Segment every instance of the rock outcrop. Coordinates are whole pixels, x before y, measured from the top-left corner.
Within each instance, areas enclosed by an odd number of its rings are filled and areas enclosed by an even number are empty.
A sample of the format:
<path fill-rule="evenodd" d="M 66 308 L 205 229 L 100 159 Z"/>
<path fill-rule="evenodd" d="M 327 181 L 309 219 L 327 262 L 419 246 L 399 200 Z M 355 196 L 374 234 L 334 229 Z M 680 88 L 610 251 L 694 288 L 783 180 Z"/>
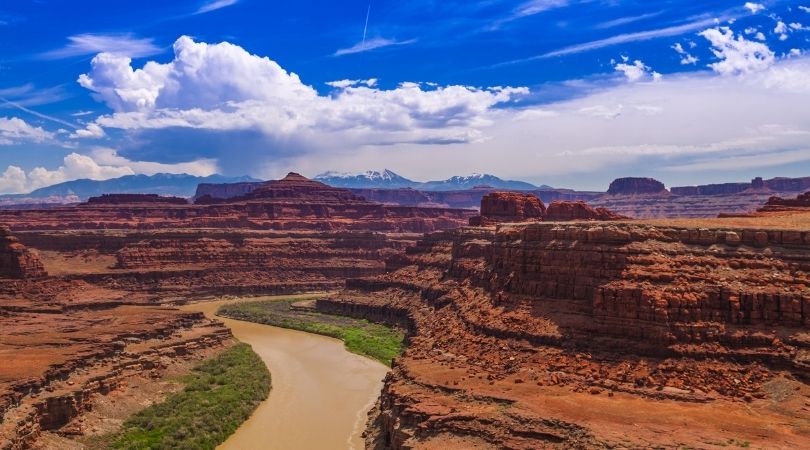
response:
<path fill-rule="evenodd" d="M 627 177 L 615 179 L 610 185 L 606 194 L 613 195 L 634 195 L 655 194 L 668 193 L 663 183 L 652 178 Z"/>
<path fill-rule="evenodd" d="M 468 228 L 429 234 L 413 248 L 389 262 L 391 272 L 371 279 L 350 280 L 342 294 L 317 303 L 320 309 L 410 323 L 410 345 L 388 376 L 368 434 L 370 448 L 397 449 L 454 445 L 505 448 L 638 448 L 701 447 L 706 442 L 748 441 L 753 446 L 802 447 L 810 423 L 802 409 L 810 390 L 810 243 L 810 232 L 803 228 L 775 229 L 658 226 L 641 223 L 539 223 L 501 225 L 496 228 Z M 774 430 L 773 422 L 786 425 Z"/>
<path fill-rule="evenodd" d="M 515 223 L 531 221 L 604 221 L 628 219 L 626 217 L 616 214 L 605 208 L 594 208 L 581 201 L 554 201 L 546 208 L 542 201 L 532 194 L 507 192 L 497 192 L 488 194 L 482 198 L 481 209 L 481 215 L 472 217 L 469 222 L 471 226 L 483 226 L 501 223 Z"/>
<path fill-rule="evenodd" d="M 805 210 L 810 209 L 810 191 L 799 195 L 795 198 L 791 199 L 787 199 L 775 196 L 769 198 L 764 207 L 759 209 L 760 212 L 786 211 L 795 210 Z"/>
<path fill-rule="evenodd" d="M 593 221 L 608 221 L 629 219 L 628 217 L 617 214 L 606 208 L 600 207 L 595 208 L 581 201 L 570 202 L 566 201 L 555 201 L 550 204 L 546 210 L 544 220 L 549 221 L 574 221 L 578 220 Z"/>
<path fill-rule="evenodd" d="M 88 205 L 116 205 L 139 204 L 156 204 L 185 205 L 189 203 L 186 199 L 178 197 L 164 196 L 160 196 L 156 194 L 104 194 L 97 197 L 90 197 L 86 203 Z"/>
<path fill-rule="evenodd" d="M 8 228 L 4 226 L 0 226 L 0 278 L 13 278 L 17 279 L 32 278 L 39 278 L 47 275 L 43 265 L 38 256 L 30 251 L 13 236 Z"/>
<path fill-rule="evenodd" d="M 486 225 L 507 222 L 523 222 L 531 220 L 542 220 L 546 211 L 546 207 L 540 199 L 531 194 L 527 194 L 511 192 L 496 192 L 485 195 L 481 200 L 480 215 L 470 219 L 470 225 Z"/>

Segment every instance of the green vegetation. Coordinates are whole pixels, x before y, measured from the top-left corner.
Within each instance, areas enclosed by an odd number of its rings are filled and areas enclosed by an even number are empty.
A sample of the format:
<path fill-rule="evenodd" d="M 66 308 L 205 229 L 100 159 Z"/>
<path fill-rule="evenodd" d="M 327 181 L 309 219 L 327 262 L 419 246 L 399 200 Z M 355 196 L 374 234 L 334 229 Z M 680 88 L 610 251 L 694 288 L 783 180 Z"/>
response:
<path fill-rule="evenodd" d="M 393 358 L 401 352 L 405 335 L 402 330 L 360 319 L 321 313 L 314 310 L 293 309 L 291 305 L 301 299 L 291 298 L 277 299 L 233 304 L 223 306 L 217 311 L 217 315 L 235 319 L 265 324 L 328 336 L 343 340 L 347 349 L 352 352 L 372 358 L 390 366 Z"/>
<path fill-rule="evenodd" d="M 186 384 L 183 390 L 169 396 L 164 402 L 148 407 L 126 420 L 121 431 L 111 439 L 111 449 L 213 449 L 228 438 L 252 413 L 262 400 L 267 398 L 270 388 L 270 374 L 263 362 L 247 344 L 237 344 L 211 359 L 205 361 L 193 369 L 192 373 L 181 380 Z"/>

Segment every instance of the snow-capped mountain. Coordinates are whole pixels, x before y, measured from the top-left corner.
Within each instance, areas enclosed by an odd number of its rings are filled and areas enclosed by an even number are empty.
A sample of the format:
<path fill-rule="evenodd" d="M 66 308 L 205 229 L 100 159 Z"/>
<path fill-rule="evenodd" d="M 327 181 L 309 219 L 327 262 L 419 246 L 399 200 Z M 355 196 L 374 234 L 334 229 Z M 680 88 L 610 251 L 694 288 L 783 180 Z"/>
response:
<path fill-rule="evenodd" d="M 419 183 L 403 177 L 390 170 L 386 169 L 382 171 L 367 171 L 359 174 L 345 173 L 330 171 L 315 176 L 313 179 L 335 187 L 350 188 L 395 188 L 416 187 Z"/>
<path fill-rule="evenodd" d="M 486 185 L 498 189 L 521 190 L 533 190 L 538 188 L 527 182 L 511 180 L 504 180 L 493 175 L 475 173 L 468 176 L 454 176 L 445 180 L 433 181 L 422 183 L 419 189 L 432 191 L 451 190 L 463 190 Z"/>
<path fill-rule="evenodd" d="M 518 190 L 533 190 L 538 188 L 527 182 L 511 180 L 504 180 L 493 175 L 476 173 L 468 176 L 454 176 L 445 180 L 422 182 L 417 182 L 401 176 L 390 170 L 386 169 L 382 171 L 368 171 L 358 174 L 329 171 L 316 176 L 313 179 L 335 187 L 352 188 L 404 188 L 408 187 L 419 190 L 434 191 L 464 190 L 486 185 L 497 189 Z M 544 185 L 540 188 L 549 187 Z"/>

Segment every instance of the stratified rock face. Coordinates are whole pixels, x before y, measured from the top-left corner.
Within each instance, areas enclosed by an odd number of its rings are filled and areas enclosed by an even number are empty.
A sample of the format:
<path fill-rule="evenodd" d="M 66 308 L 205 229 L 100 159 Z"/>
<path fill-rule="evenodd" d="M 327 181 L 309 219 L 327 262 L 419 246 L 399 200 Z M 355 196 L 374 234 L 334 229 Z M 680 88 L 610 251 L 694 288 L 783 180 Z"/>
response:
<path fill-rule="evenodd" d="M 13 236 L 8 228 L 4 226 L 0 226 L 0 278 L 14 278 L 18 279 L 29 278 L 37 278 L 47 276 L 42 263 L 36 255 L 30 251 Z"/>
<path fill-rule="evenodd" d="M 628 177 L 624 178 L 619 178 L 610 183 L 607 193 L 611 195 L 627 195 L 650 194 L 665 193 L 666 189 L 663 183 L 652 178 L 647 178 Z"/>
<path fill-rule="evenodd" d="M 189 204 L 185 198 L 175 197 L 160 196 L 156 194 L 104 194 L 100 196 L 88 198 L 87 205 L 115 205 L 138 204 L 167 204 L 182 205 Z"/>
<path fill-rule="evenodd" d="M 334 188 L 292 173 L 283 179 L 263 183 L 245 195 L 224 200 L 205 196 L 198 198 L 194 205 L 148 196 L 105 196 L 81 206 L 21 211 L 0 210 L 0 221 L 7 222 L 13 229 L 28 230 L 97 229 L 214 228 L 239 228 L 285 230 L 365 230 L 399 232 L 425 232 L 453 228 L 466 224 L 475 211 L 448 208 L 392 206 L 370 202 L 346 189 Z"/>
<path fill-rule="evenodd" d="M 810 192 L 798 195 L 795 199 L 787 199 L 775 196 L 774 197 L 770 197 L 764 207 L 758 210 L 762 212 L 775 211 L 782 211 L 795 209 L 802 210 L 810 208 Z"/>
<path fill-rule="evenodd" d="M 803 396 L 809 395 L 810 345 L 810 231 L 800 230 L 673 228 L 640 224 L 531 223 L 502 225 L 494 228 L 465 228 L 428 235 L 404 255 L 389 261 L 390 273 L 370 279 L 349 280 L 343 294 L 318 302 L 318 308 L 408 325 L 411 332 L 410 345 L 387 378 L 368 440 L 377 448 L 433 448 L 475 437 L 496 448 L 651 448 L 700 447 L 706 442 L 750 441 L 753 447 L 779 445 L 790 447 L 806 445 L 807 433 L 793 434 L 794 429 L 808 430 Z M 785 423 L 783 430 L 774 430 L 772 423 Z"/>
<path fill-rule="evenodd" d="M 494 192 L 484 196 L 481 201 L 480 216 L 475 217 L 470 219 L 470 225 L 476 226 L 507 222 L 523 222 L 533 220 L 542 220 L 546 209 L 542 201 L 534 195 L 510 192 Z"/>
<path fill-rule="evenodd" d="M 573 221 L 577 220 L 596 221 L 606 221 L 627 219 L 628 217 L 622 216 L 602 207 L 594 208 L 584 202 L 580 201 L 573 202 L 567 201 L 555 201 L 550 204 L 546 210 L 544 220 L 549 221 Z"/>

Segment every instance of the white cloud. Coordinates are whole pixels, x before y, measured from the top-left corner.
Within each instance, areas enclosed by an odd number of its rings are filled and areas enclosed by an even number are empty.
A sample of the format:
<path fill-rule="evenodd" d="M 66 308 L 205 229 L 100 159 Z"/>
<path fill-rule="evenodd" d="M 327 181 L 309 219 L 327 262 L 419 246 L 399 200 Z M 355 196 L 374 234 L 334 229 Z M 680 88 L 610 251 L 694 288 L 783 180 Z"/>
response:
<path fill-rule="evenodd" d="M 519 5 L 507 16 L 497 20 L 488 27 L 489 30 L 495 30 L 508 23 L 527 17 L 542 13 L 551 10 L 568 6 L 571 3 L 570 0 L 528 0 Z"/>
<path fill-rule="evenodd" d="M 236 46 L 199 44 L 192 41 L 178 41 L 174 61 L 134 70 L 128 60 L 97 58 L 85 80 L 116 112 L 94 122 L 103 127 L 128 130 L 148 148 L 179 128 L 202 133 L 207 142 L 225 138 L 218 156 L 246 161 L 255 176 L 276 177 L 292 169 L 310 175 L 330 170 L 353 172 L 371 167 L 394 167 L 405 176 L 434 179 L 483 169 L 500 175 L 540 182 L 559 180 L 563 174 L 576 180 L 564 182 L 588 188 L 604 188 L 611 178 L 620 174 L 691 173 L 677 168 L 691 164 L 696 170 L 728 170 L 731 180 L 740 175 L 734 171 L 748 156 L 759 155 L 763 168 L 790 159 L 810 165 L 810 153 L 798 161 L 810 135 L 810 59 L 803 57 L 778 60 L 771 54 L 755 71 L 747 60 L 751 42 L 741 41 L 728 30 L 716 29 L 709 36 L 720 63 L 729 63 L 710 72 L 672 74 L 657 83 L 625 83 L 590 86 L 589 93 L 570 100 L 524 108 L 498 108 L 526 91 L 522 89 L 484 89 L 461 86 L 431 87 L 425 83 L 406 83 L 389 90 L 346 82 L 329 95 L 321 95 L 271 60 L 248 54 Z M 266 137 L 258 153 L 245 153 L 245 141 L 233 130 L 256 130 Z M 147 159 L 137 153 L 126 151 L 130 159 Z M 636 67 L 630 60 L 621 63 Z"/>
<path fill-rule="evenodd" d="M 239 0 L 212 0 L 214 1 L 209 1 L 202 5 L 194 14 L 201 14 L 213 11 L 237 4 Z"/>
<path fill-rule="evenodd" d="M 629 82 L 636 82 L 644 80 L 652 79 L 653 81 L 657 81 L 661 79 L 662 75 L 654 71 L 640 60 L 636 60 L 631 64 L 627 64 L 628 60 L 623 57 L 625 62 L 614 65 L 615 70 L 622 73 Z"/>
<path fill-rule="evenodd" d="M 676 36 L 710 26 L 716 23 L 717 19 L 703 19 L 690 23 L 658 29 L 639 32 L 629 33 L 567 47 L 530 58 L 508 62 L 514 63 L 579 53 L 624 43 L 643 41 L 664 37 Z"/>
<path fill-rule="evenodd" d="M 95 123 L 90 123 L 83 129 L 78 129 L 69 136 L 72 138 L 100 138 L 105 136 L 105 132 L 100 126 Z"/>
<path fill-rule="evenodd" d="M 774 29 L 774 33 L 779 35 L 779 39 L 783 41 L 787 39 L 788 35 L 787 34 L 789 30 L 787 26 L 784 22 L 780 21 L 778 21 Z"/>
<path fill-rule="evenodd" d="M 326 170 L 353 171 L 376 166 L 396 167 L 398 172 L 406 176 L 435 179 L 456 173 L 475 171 L 485 167 L 488 172 L 538 182 L 565 179 L 564 183 L 601 190 L 615 176 L 669 174 L 677 179 L 701 171 L 713 171 L 712 179 L 739 179 L 738 168 L 765 168 L 791 162 L 810 167 L 810 152 L 806 151 L 810 129 L 810 58 L 780 60 L 764 71 L 732 76 L 719 76 L 712 73 L 669 75 L 658 83 L 625 83 L 575 99 L 518 111 L 501 111 L 486 130 L 489 139 L 441 148 L 401 144 L 390 147 L 371 146 L 347 150 L 307 153 L 295 157 L 267 175 L 277 174 L 290 166 L 311 174 Z M 759 158 L 759 166 L 749 166 L 754 157 Z M 694 171 L 678 170 L 691 163 Z M 430 166 L 420 162 L 431 160 Z"/>
<path fill-rule="evenodd" d="M 182 37 L 174 43 L 175 59 L 165 65 L 149 61 L 142 69 L 132 69 L 130 58 L 101 54 L 93 59 L 91 72 L 80 77 L 78 82 L 116 111 L 113 115 L 99 117 L 95 122 L 99 126 L 131 130 L 170 128 L 174 127 L 221 130 L 258 130 L 268 135 L 299 138 L 340 132 L 348 145 L 353 142 L 363 145 L 370 142 L 449 142 L 474 140 L 482 137 L 478 128 L 489 123 L 492 108 L 529 91 L 524 88 L 498 87 L 485 89 L 462 86 L 450 86 L 425 89 L 417 83 L 404 83 L 394 90 L 375 89 L 376 80 L 369 79 L 355 85 L 349 80 L 335 82 L 343 89 L 333 96 L 322 96 L 313 88 L 302 83 L 296 74 L 287 72 L 272 60 L 249 54 L 240 47 L 226 43 L 212 45 L 194 42 L 189 37 Z"/>
<path fill-rule="evenodd" d="M 379 79 L 373 78 L 363 80 L 352 80 L 346 79 L 327 82 L 325 84 L 338 89 L 342 89 L 359 85 L 364 85 L 370 87 L 375 87 Z"/>
<path fill-rule="evenodd" d="M 765 41 L 766 39 L 765 35 L 761 32 L 757 32 L 755 36 L 756 39 L 761 41 Z"/>
<path fill-rule="evenodd" d="M 42 59 L 59 59 L 77 56 L 96 54 L 101 52 L 136 58 L 150 56 L 160 53 L 162 50 L 156 46 L 152 38 L 139 38 L 130 33 L 110 34 L 91 34 L 87 33 L 68 37 L 69 42 L 65 47 L 41 54 Z"/>
<path fill-rule="evenodd" d="M 798 6 L 799 9 L 807 13 L 810 13 L 810 7 L 804 6 Z"/>
<path fill-rule="evenodd" d="M 750 2 L 746 2 L 744 5 L 745 8 L 751 11 L 752 14 L 755 14 L 765 9 L 766 9 L 764 5 L 757 3 Z"/>
<path fill-rule="evenodd" d="M 334 54 L 334 56 L 339 56 L 360 53 L 386 47 L 408 45 L 416 42 L 416 39 L 400 40 L 379 37 L 375 38 L 369 39 L 360 42 L 350 47 L 337 50 Z"/>
<path fill-rule="evenodd" d="M 696 64 L 699 60 L 698 58 L 688 53 L 683 47 L 680 43 L 675 43 L 672 47 L 681 57 L 680 63 L 683 65 L 692 65 Z"/>
<path fill-rule="evenodd" d="M 41 143 L 53 139 L 53 134 L 40 127 L 34 127 L 23 120 L 15 117 L 0 117 L 0 145 L 10 145 L 25 141 Z"/>
<path fill-rule="evenodd" d="M 766 44 L 750 41 L 741 36 L 735 37 L 734 33 L 729 27 L 720 27 L 703 31 L 699 34 L 711 42 L 713 54 L 721 61 L 709 65 L 714 71 L 723 75 L 728 75 L 753 72 L 766 69 L 774 63 L 775 55 Z"/>
<path fill-rule="evenodd" d="M 217 172 L 216 163 L 210 160 L 203 160 L 174 164 L 163 164 L 151 162 L 134 161 L 118 156 L 115 150 L 101 148 L 95 150 L 89 155 L 71 153 L 64 157 L 62 165 L 52 170 L 42 167 L 36 167 L 27 173 L 19 167 L 10 164 L 0 177 L 0 193 L 26 193 L 39 188 L 77 179 L 83 179 L 102 180 L 135 174 L 176 173 L 188 173 L 193 175 L 206 176 Z"/>

